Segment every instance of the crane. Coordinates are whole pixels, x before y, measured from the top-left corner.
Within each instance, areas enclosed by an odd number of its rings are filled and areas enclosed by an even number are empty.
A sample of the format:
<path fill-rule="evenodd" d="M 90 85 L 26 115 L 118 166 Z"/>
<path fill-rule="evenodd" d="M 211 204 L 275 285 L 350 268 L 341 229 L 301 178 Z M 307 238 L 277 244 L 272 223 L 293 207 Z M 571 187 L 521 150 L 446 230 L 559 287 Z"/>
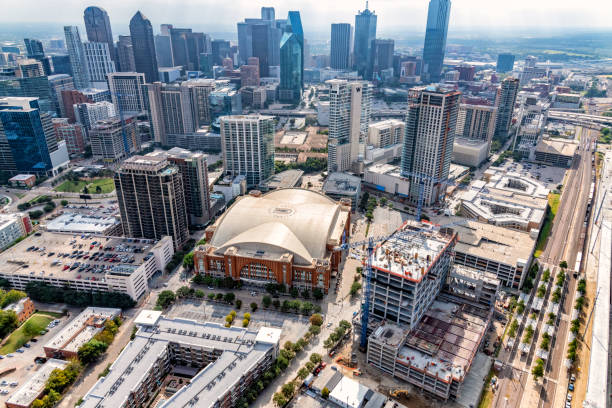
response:
<path fill-rule="evenodd" d="M 399 230 L 399 229 L 388 235 L 375 237 L 371 237 L 366 240 L 360 241 L 353 243 L 346 243 L 345 237 L 343 237 L 343 243 L 334 249 L 334 251 L 345 251 L 367 245 L 367 256 L 365 266 L 365 283 L 363 295 L 364 299 L 361 312 L 361 319 L 360 350 L 364 351 L 367 343 L 367 331 L 370 307 L 372 269 L 372 262 L 376 245 L 387 240 L 392 237 L 399 238 L 405 238 L 411 235 L 427 231 L 435 231 L 448 228 L 466 223 L 466 219 L 443 225 L 435 225 L 431 224 L 427 229 L 423 227 L 415 229 Z"/>

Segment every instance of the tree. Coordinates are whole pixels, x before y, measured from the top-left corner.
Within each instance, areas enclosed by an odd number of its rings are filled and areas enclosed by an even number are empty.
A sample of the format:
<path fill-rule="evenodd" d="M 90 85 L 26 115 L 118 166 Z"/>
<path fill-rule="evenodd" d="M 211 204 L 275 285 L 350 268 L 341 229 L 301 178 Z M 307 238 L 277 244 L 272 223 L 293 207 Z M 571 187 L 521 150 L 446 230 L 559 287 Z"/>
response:
<path fill-rule="evenodd" d="M 242 300 L 238 299 L 236 299 L 235 304 L 236 308 L 239 309 L 241 308 L 242 304 Z"/>
<path fill-rule="evenodd" d="M 224 301 L 230 304 L 234 304 L 233 303 L 235 299 L 235 294 L 231 292 L 229 292 L 224 295 Z"/>
<path fill-rule="evenodd" d="M 560 268 L 567 269 L 568 265 L 567 261 L 563 260 L 559 263 Z"/>
<path fill-rule="evenodd" d="M 273 399 L 274 402 L 276 406 L 281 407 L 283 407 L 287 402 L 287 400 L 282 393 L 277 392 L 277 393 L 274 394 Z"/>
<path fill-rule="evenodd" d="M 309 315 L 312 313 L 313 307 L 312 303 L 308 302 L 303 302 L 300 309 L 302 315 Z"/>
<path fill-rule="evenodd" d="M 313 334 L 313 335 L 317 335 L 319 334 L 321 330 L 320 326 L 312 325 L 309 328 L 309 332 Z"/>
<path fill-rule="evenodd" d="M 86 185 L 83 189 L 83 194 L 89 194 L 89 190 L 87 186 Z"/>
<path fill-rule="evenodd" d="M 280 301 L 278 299 L 274 299 L 272 303 L 272 304 L 277 310 L 280 306 Z"/>
<path fill-rule="evenodd" d="M 351 323 L 346 320 L 342 320 L 339 322 L 339 326 L 345 330 L 345 331 L 351 328 L 352 327 Z"/>
<path fill-rule="evenodd" d="M 233 322 L 234 318 L 233 316 L 229 315 L 227 315 L 225 319 L 227 323 L 231 323 L 230 324 Z"/>
<path fill-rule="evenodd" d="M 158 296 L 156 304 L 162 308 L 166 308 L 172 304 L 176 299 L 175 293 L 170 290 L 163 290 Z"/>
<path fill-rule="evenodd" d="M 293 343 L 290 341 L 286 341 L 283 346 L 284 349 L 288 350 L 292 350 L 293 348 Z"/>
<path fill-rule="evenodd" d="M 323 323 L 323 319 L 321 315 L 319 314 L 313 314 L 309 319 L 311 324 L 315 326 L 321 326 Z"/>
<path fill-rule="evenodd" d="M 183 261 L 183 266 L 188 269 L 192 269 L 194 265 L 194 254 L 195 253 L 191 252 L 184 256 Z"/>
<path fill-rule="evenodd" d="M 327 399 L 329 397 L 330 391 L 327 387 L 323 387 L 323 389 L 321 391 L 321 396 L 325 399 Z"/>
<path fill-rule="evenodd" d="M 250 304 L 251 309 L 254 313 L 256 311 L 258 307 L 257 303 L 253 302 L 251 303 Z"/>
<path fill-rule="evenodd" d="M 356 295 L 359 290 L 360 290 L 362 286 L 360 282 L 353 282 L 350 289 L 350 295 L 352 296 Z"/>
<path fill-rule="evenodd" d="M 312 292 L 313 298 L 316 300 L 322 300 L 324 296 L 324 295 L 321 289 L 319 288 L 315 288 Z"/>
<path fill-rule="evenodd" d="M 60 202 L 62 206 L 66 206 L 68 205 L 68 201 L 66 200 L 61 200 L 61 202 Z"/>
<path fill-rule="evenodd" d="M 303 380 L 310 374 L 309 369 L 308 371 L 306 367 L 302 367 L 298 372 L 298 377 Z"/>
<path fill-rule="evenodd" d="M 242 321 L 242 325 L 243 327 L 247 327 L 249 325 L 250 321 L 249 319 L 243 319 Z"/>
<path fill-rule="evenodd" d="M 199 289 L 196 289 L 194 293 L 195 297 L 201 299 L 205 297 L 205 292 Z"/>
<path fill-rule="evenodd" d="M 281 387 L 281 391 L 285 397 L 289 399 L 290 398 L 292 397 L 295 390 L 295 386 L 293 382 L 288 382 Z"/>
<path fill-rule="evenodd" d="M 93 362 L 97 360 L 101 354 L 105 352 L 108 347 L 108 344 L 94 339 L 92 339 L 80 347 L 77 353 L 79 360 L 84 364 L 88 364 Z"/>
<path fill-rule="evenodd" d="M 544 362 L 542 359 L 538 358 L 535 365 L 532 370 L 532 373 L 535 379 L 537 380 L 543 376 L 544 372 Z"/>
<path fill-rule="evenodd" d="M 217 293 L 215 297 L 216 299 L 216 300 L 220 301 L 224 298 L 224 294 L 222 293 Z"/>
<path fill-rule="evenodd" d="M 312 353 L 310 356 L 310 361 L 316 365 L 317 364 L 318 364 L 322 361 L 322 357 L 320 354 L 316 353 Z"/>
<path fill-rule="evenodd" d="M 251 314 L 247 312 L 245 312 L 243 318 L 244 316 L 244 319 L 250 320 L 251 318 Z"/>
<path fill-rule="evenodd" d="M 299 295 L 299 290 L 297 288 L 293 287 L 290 290 L 290 294 L 292 298 L 297 298 Z"/>
<path fill-rule="evenodd" d="M 284 356 L 280 355 L 279 355 L 276 360 L 277 365 L 281 370 L 285 370 L 288 366 L 288 361 Z"/>
<path fill-rule="evenodd" d="M 209 293 L 208 295 L 208 299 L 211 300 L 213 300 L 215 298 L 215 294 L 213 293 Z"/>
<path fill-rule="evenodd" d="M 262 299 L 262 302 L 265 308 L 267 308 L 271 306 L 272 300 L 270 296 L 266 295 L 264 295 Z"/>
<path fill-rule="evenodd" d="M 301 294 L 301 296 L 305 299 L 310 299 L 310 293 L 308 289 L 304 289 Z"/>
<path fill-rule="evenodd" d="M 191 295 L 191 288 L 188 286 L 183 286 L 178 289 L 177 288 L 176 295 L 180 298 L 185 298 Z"/>

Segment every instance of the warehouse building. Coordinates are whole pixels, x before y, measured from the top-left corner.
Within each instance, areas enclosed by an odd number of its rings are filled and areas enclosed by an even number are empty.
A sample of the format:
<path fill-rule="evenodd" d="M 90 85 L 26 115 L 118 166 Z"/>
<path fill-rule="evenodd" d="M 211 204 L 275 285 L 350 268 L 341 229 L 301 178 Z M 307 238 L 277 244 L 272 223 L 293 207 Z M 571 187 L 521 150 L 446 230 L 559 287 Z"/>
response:
<path fill-rule="evenodd" d="M 245 328 L 225 327 L 217 323 L 202 323 L 185 319 L 171 319 L 151 310 L 143 310 L 135 320 L 138 330 L 133 340 L 126 346 L 110 368 L 109 373 L 95 384 L 84 397 L 81 408 L 124 407 L 135 407 L 146 406 L 157 393 L 166 376 L 175 372 L 184 377 L 187 384 L 178 390 L 167 400 L 165 396 L 155 405 L 161 408 L 196 407 L 234 407 L 246 389 L 271 366 L 278 355 L 281 330 L 263 327 L 256 331 Z"/>
<path fill-rule="evenodd" d="M 348 238 L 350 231 L 350 206 L 346 203 L 339 203 L 319 193 L 302 189 L 280 189 L 262 195 L 259 191 L 252 191 L 250 195 L 241 197 L 211 226 L 206 229 L 207 244 L 196 247 L 194 254 L 194 264 L 196 272 L 222 278 L 228 277 L 261 287 L 269 283 L 283 284 L 287 286 L 311 290 L 317 287 L 327 293 L 332 273 L 338 271 L 342 252 L 333 250 Z"/>
<path fill-rule="evenodd" d="M 77 290 L 103 292 L 118 292 L 126 294 L 136 301 L 148 292 L 148 282 L 155 273 L 164 269 L 174 253 L 171 237 L 167 236 L 159 240 L 124 238 L 89 234 L 79 235 L 67 233 L 43 232 L 39 235 L 33 235 L 11 247 L 0 255 L 0 277 L 8 280 L 14 289 L 24 290 L 28 282 L 38 282 L 59 287 L 69 287 Z"/>

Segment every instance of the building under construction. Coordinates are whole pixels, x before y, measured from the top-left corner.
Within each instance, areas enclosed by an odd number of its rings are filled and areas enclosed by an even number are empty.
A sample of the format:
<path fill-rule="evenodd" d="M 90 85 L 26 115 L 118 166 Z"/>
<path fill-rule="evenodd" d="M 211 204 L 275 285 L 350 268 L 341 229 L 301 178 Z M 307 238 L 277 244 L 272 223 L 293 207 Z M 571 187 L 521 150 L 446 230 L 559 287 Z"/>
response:
<path fill-rule="evenodd" d="M 447 278 L 452 262 L 452 255 L 457 236 L 452 230 L 436 230 L 429 224 L 408 221 L 394 234 L 375 249 L 372 262 L 370 316 L 374 320 L 383 320 L 396 323 L 410 329 L 414 328 L 440 292 Z"/>
<path fill-rule="evenodd" d="M 486 310 L 474 306 L 445 301 L 435 301 L 412 331 L 405 326 L 399 326 L 388 321 L 382 321 L 373 327 L 373 333 L 368 337 L 367 363 L 395 377 L 408 382 L 421 389 L 445 400 L 459 397 L 463 383 L 485 334 L 492 316 L 493 309 Z"/>

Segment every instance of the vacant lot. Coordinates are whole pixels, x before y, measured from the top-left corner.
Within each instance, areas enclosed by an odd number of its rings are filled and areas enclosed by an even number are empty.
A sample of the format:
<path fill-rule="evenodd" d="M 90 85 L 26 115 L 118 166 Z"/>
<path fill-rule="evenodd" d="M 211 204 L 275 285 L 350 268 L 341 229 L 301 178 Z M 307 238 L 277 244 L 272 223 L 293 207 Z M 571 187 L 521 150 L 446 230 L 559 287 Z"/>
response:
<path fill-rule="evenodd" d="M 109 193 L 115 190 L 114 182 L 112 178 L 102 178 L 89 181 L 80 180 L 78 181 L 73 181 L 69 180 L 64 182 L 55 188 L 56 191 L 61 192 L 83 193 L 85 188 L 87 188 L 89 194 L 100 194 Z M 101 189 L 97 189 L 98 186 Z"/>
<path fill-rule="evenodd" d="M 36 313 L 10 335 L 7 341 L 0 349 L 0 354 L 6 355 L 7 354 L 12 353 L 26 343 L 32 338 L 37 336 L 55 317 L 40 313 Z"/>

